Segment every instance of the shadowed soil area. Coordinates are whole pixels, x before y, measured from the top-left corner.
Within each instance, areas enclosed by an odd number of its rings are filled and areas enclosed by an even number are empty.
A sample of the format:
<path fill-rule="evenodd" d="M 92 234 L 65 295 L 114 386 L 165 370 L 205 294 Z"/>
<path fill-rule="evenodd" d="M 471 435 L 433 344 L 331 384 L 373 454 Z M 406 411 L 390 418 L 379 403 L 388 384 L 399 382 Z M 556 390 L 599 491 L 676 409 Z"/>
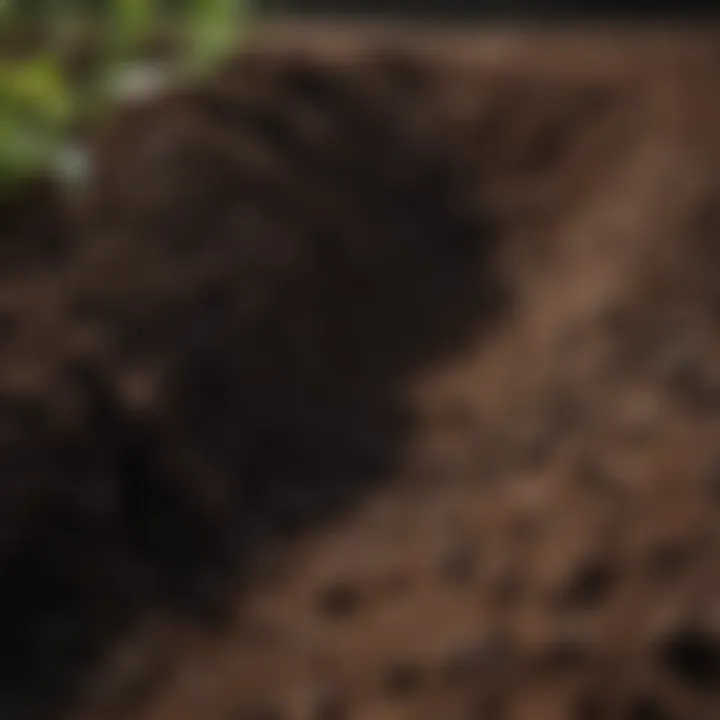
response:
<path fill-rule="evenodd" d="M 509 31 L 440 34 L 319 27 L 259 31 L 248 50 L 207 83 L 124 110 L 97 140 L 94 182 L 83 204 L 66 206 L 45 186 L 0 209 L 0 598 L 8 621 L 0 630 L 0 712 L 14 718 L 57 717 L 62 706 L 81 718 L 252 720 L 436 719 L 635 720 L 714 718 L 720 711 L 720 290 L 720 151 L 716 37 L 707 32 Z"/>

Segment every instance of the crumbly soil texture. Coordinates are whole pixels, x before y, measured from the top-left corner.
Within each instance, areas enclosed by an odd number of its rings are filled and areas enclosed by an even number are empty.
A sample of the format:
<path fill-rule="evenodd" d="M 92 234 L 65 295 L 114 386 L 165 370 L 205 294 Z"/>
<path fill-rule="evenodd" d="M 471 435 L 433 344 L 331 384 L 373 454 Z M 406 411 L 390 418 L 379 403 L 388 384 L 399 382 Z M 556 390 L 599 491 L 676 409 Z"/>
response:
<path fill-rule="evenodd" d="M 720 716 L 720 116 L 717 33 L 697 30 L 504 30 L 424 32 L 385 28 L 279 26 L 260 30 L 247 49 L 208 81 L 124 108 L 96 140 L 94 174 L 87 195 L 71 202 L 43 182 L 0 207 L 0 607 L 0 717 L 22 720 L 69 717 L 91 720 L 709 720 Z"/>

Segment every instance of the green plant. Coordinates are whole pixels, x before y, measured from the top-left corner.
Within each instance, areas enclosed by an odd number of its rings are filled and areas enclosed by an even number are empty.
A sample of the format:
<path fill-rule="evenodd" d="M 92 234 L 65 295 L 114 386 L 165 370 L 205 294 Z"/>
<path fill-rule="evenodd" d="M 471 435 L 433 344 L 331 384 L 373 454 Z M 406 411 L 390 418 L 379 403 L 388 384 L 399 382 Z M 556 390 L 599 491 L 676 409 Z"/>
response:
<path fill-rule="evenodd" d="M 58 64 L 52 56 L 41 55 L 26 61 L 3 61 L 0 65 L 0 195 L 5 196 L 22 185 L 23 181 L 36 174 L 47 165 L 64 141 L 73 115 L 73 102 Z"/>
<path fill-rule="evenodd" d="M 242 28 L 250 13 L 250 0 L 191 0 L 167 3 L 156 0 L 106 0 L 102 2 L 74 2 L 70 0 L 0 0 L 0 32 L 11 33 L 28 23 L 43 20 L 50 33 L 41 50 L 21 58 L 0 58 L 0 197 L 6 197 L 44 169 L 63 166 L 73 147 L 73 134 L 76 127 L 96 123 L 128 90 L 123 81 L 131 70 L 148 73 L 142 54 L 146 41 L 162 24 L 171 23 L 179 28 L 183 40 L 181 56 L 172 62 L 172 72 L 164 77 L 165 82 L 176 82 L 210 72 L 232 47 L 238 30 Z M 89 78 L 81 82 L 67 71 L 57 48 L 58 36 L 77 22 L 90 23 L 100 31 L 101 48 Z"/>

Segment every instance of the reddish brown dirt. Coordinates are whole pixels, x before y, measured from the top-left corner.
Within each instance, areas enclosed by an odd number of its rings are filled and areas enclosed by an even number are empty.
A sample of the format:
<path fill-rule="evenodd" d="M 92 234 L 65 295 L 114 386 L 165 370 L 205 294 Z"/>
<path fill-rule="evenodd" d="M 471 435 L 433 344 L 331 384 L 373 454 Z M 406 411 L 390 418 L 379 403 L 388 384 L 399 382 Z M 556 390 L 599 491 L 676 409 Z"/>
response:
<path fill-rule="evenodd" d="M 716 39 L 710 33 L 495 33 L 426 38 L 321 30 L 260 33 L 255 47 L 211 83 L 125 112 L 99 141 L 97 177 L 87 205 L 51 232 L 16 205 L 0 214 L 4 237 L 53 251 L 8 252 L 0 290 L 4 347 L 0 356 L 3 606 L 13 623 L 2 629 L 0 696 L 6 709 L 31 716 L 48 699 L 81 687 L 83 718 L 294 720 L 371 719 L 698 720 L 720 716 L 720 292 L 720 161 Z M 179 614 L 215 624 L 181 623 Z"/>

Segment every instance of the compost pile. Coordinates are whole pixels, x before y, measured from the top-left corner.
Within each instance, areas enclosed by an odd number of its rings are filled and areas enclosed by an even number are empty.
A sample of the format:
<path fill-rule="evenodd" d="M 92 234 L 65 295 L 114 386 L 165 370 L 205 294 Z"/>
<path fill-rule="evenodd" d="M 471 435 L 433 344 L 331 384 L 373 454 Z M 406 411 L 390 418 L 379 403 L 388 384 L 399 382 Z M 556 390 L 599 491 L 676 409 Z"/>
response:
<path fill-rule="evenodd" d="M 0 715 L 57 718 L 62 707 L 89 718 L 330 719 L 458 718 L 557 720 L 711 718 L 720 713 L 720 157 L 716 38 L 694 32 L 494 32 L 431 37 L 313 28 L 261 33 L 250 48 L 209 82 L 123 110 L 96 142 L 96 176 L 82 205 L 70 208 L 44 183 L 0 209 L 0 589 L 6 621 L 0 631 Z"/>

